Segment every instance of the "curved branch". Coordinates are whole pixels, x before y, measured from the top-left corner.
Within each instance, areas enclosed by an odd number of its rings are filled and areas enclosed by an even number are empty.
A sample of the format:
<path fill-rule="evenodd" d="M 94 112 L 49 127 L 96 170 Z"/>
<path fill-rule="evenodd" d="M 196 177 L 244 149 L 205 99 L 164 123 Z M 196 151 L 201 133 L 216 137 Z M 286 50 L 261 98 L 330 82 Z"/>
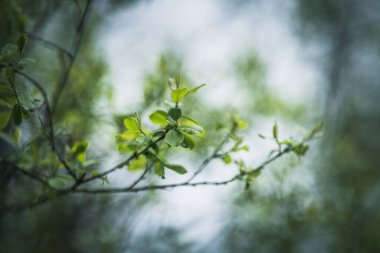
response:
<path fill-rule="evenodd" d="M 132 160 L 136 159 L 141 155 L 143 154 L 151 148 L 156 144 L 165 138 L 165 134 L 164 134 L 154 141 L 152 142 L 146 147 L 140 151 L 138 152 L 133 153 L 133 154 L 123 161 L 102 173 L 98 174 L 100 175 L 93 176 L 89 178 L 85 179 L 82 180 L 81 184 L 84 183 L 88 182 L 104 177 L 113 172 L 116 170 L 128 165 Z"/>
<path fill-rule="evenodd" d="M 44 45 L 49 48 L 52 48 L 56 50 L 65 55 L 71 60 L 73 59 L 73 55 L 70 52 L 59 45 L 53 42 L 47 40 L 37 35 L 35 35 L 31 33 L 27 33 L 28 37 L 32 39 L 40 42 Z"/>
<path fill-rule="evenodd" d="M 218 154 L 221 149 L 231 136 L 232 135 L 233 135 L 236 130 L 236 126 L 234 123 L 230 131 L 217 147 L 215 149 L 213 153 L 206 159 L 205 159 L 194 173 L 186 182 L 190 182 L 205 169 L 212 160 L 218 157 Z"/>

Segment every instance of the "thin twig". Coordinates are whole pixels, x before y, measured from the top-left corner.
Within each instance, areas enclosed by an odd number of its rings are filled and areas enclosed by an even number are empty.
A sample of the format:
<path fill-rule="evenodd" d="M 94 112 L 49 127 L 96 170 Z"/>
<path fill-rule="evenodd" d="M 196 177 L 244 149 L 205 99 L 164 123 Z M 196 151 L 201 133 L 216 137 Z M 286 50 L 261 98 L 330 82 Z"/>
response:
<path fill-rule="evenodd" d="M 30 76 L 22 71 L 17 69 L 14 69 L 15 72 L 22 76 L 26 79 L 38 89 L 41 94 L 42 94 L 46 110 L 46 113 L 50 132 L 49 133 L 49 137 L 48 139 L 51 145 L 51 147 L 53 151 L 57 156 L 59 160 L 63 165 L 67 171 L 72 177 L 76 179 L 76 176 L 74 172 L 70 167 L 64 158 L 57 149 L 56 147 L 55 138 L 54 127 L 52 119 L 52 114 L 47 94 L 43 87 L 40 83 Z"/>
<path fill-rule="evenodd" d="M 87 0 L 86 5 L 78 25 L 76 31 L 71 50 L 71 53 L 72 57 L 71 57 L 67 67 L 63 72 L 59 82 L 56 89 L 53 94 L 53 98 L 52 109 L 53 115 L 56 110 L 62 93 L 66 85 L 72 68 L 74 63 L 83 37 L 85 24 L 88 17 L 89 12 L 92 1 L 93 0 Z"/>
<path fill-rule="evenodd" d="M 61 46 L 53 42 L 47 40 L 37 35 L 31 33 L 27 33 L 28 37 L 39 42 L 40 42 L 46 46 L 46 47 L 54 49 L 65 55 L 71 60 L 73 59 L 73 55 L 67 50 L 65 49 Z"/>
<path fill-rule="evenodd" d="M 49 186 L 47 182 L 40 177 L 36 175 L 31 172 L 20 167 L 16 164 L 7 160 L 0 160 L 0 163 L 6 165 L 10 166 L 13 169 L 30 178 L 46 186 Z"/>
<path fill-rule="evenodd" d="M 148 164 L 150 165 L 147 165 L 145 169 L 141 175 L 128 187 L 126 188 L 132 189 L 139 183 L 143 180 L 145 176 L 149 171 L 152 167 L 152 164 Z"/>
<path fill-rule="evenodd" d="M 165 135 L 163 135 L 151 143 L 146 147 L 140 151 L 134 153 L 126 159 L 109 169 L 104 172 L 99 174 L 83 180 L 82 183 L 84 183 L 95 180 L 95 179 L 102 178 L 106 176 L 116 170 L 128 165 L 131 161 L 138 158 L 139 156 L 143 154 L 159 142 L 165 138 Z"/>
<path fill-rule="evenodd" d="M 213 153 L 206 159 L 205 159 L 194 173 L 186 182 L 190 182 L 205 169 L 210 162 L 214 159 L 218 157 L 218 154 L 219 152 L 227 141 L 228 141 L 231 136 L 236 130 L 236 125 L 234 124 L 231 129 L 229 133 L 226 136 L 215 149 Z"/>

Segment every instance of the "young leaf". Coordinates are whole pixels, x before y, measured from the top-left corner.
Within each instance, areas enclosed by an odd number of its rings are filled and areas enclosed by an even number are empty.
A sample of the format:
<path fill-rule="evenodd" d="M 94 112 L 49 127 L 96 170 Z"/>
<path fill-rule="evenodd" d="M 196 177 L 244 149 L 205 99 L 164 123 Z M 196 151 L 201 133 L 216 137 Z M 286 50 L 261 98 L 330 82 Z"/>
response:
<path fill-rule="evenodd" d="M 22 132 L 19 127 L 16 127 L 13 132 L 12 135 L 14 141 L 18 144 L 20 144 L 20 140 L 22 135 Z"/>
<path fill-rule="evenodd" d="M 278 139 L 278 126 L 277 121 L 276 121 L 273 127 L 273 136 L 277 141 Z"/>
<path fill-rule="evenodd" d="M 73 184 L 74 183 L 74 179 L 72 177 L 63 175 L 61 175 L 52 178 L 48 180 L 48 184 L 52 187 L 58 189 L 63 189 L 69 185 Z"/>
<path fill-rule="evenodd" d="M 186 126 L 178 126 L 178 128 L 177 129 L 182 132 L 192 135 L 201 134 L 203 129 L 201 127 L 193 125 L 190 125 Z"/>
<path fill-rule="evenodd" d="M 249 124 L 245 121 L 241 120 L 240 116 L 238 115 L 232 115 L 232 119 L 238 130 L 242 130 L 246 128 L 248 125 Z"/>
<path fill-rule="evenodd" d="M 169 125 L 174 126 L 176 125 L 176 122 L 169 116 L 167 116 L 166 119 L 169 124 Z"/>
<path fill-rule="evenodd" d="M 22 52 L 24 49 L 26 45 L 28 40 L 28 36 L 26 34 L 22 34 L 18 39 L 16 45 L 17 43 L 17 47 L 20 55 L 22 54 Z"/>
<path fill-rule="evenodd" d="M 189 135 L 185 134 L 183 134 L 184 136 L 184 140 L 181 145 L 182 147 L 186 148 L 193 149 L 195 145 L 194 141 Z"/>
<path fill-rule="evenodd" d="M 129 118 L 125 118 L 123 122 L 125 127 L 128 131 L 135 132 L 139 132 L 140 130 L 135 118 L 133 117 L 127 117 Z"/>
<path fill-rule="evenodd" d="M 206 84 L 202 84 L 198 86 L 189 90 L 186 95 L 195 93 L 196 91 L 205 86 L 206 86 Z"/>
<path fill-rule="evenodd" d="M 302 143 L 298 145 L 293 148 L 293 152 L 299 156 L 304 156 L 308 150 L 309 148 L 309 146 L 305 144 Z"/>
<path fill-rule="evenodd" d="M 230 154 L 225 154 L 223 157 L 223 159 L 224 163 L 229 164 L 232 162 L 232 159 Z"/>
<path fill-rule="evenodd" d="M 323 126 L 323 122 L 318 122 L 314 127 L 312 131 L 310 133 L 308 137 L 308 139 L 312 139 L 313 138 L 322 130 Z"/>
<path fill-rule="evenodd" d="M 82 163 L 85 161 L 86 157 L 86 152 L 88 148 L 88 144 L 89 145 L 87 140 L 84 140 L 80 142 L 76 142 L 73 146 L 71 150 L 78 160 Z"/>
<path fill-rule="evenodd" d="M 165 179 L 165 177 L 164 164 L 159 161 L 158 160 L 155 164 L 155 166 L 154 170 L 155 174 L 162 178 L 163 179 Z"/>
<path fill-rule="evenodd" d="M 128 166 L 128 170 L 131 171 L 141 171 L 145 166 L 147 162 L 147 158 L 146 160 L 145 156 L 139 156 L 138 159 L 131 161 Z"/>
<path fill-rule="evenodd" d="M 32 64 L 36 62 L 36 60 L 31 58 L 23 58 L 17 63 L 20 65 L 27 65 Z"/>
<path fill-rule="evenodd" d="M 166 118 L 168 113 L 162 110 L 156 110 L 156 111 L 152 113 L 149 117 L 150 120 L 155 124 L 162 126 L 166 126 L 167 124 Z"/>
<path fill-rule="evenodd" d="M 10 43 L 6 44 L 2 49 L 1 52 L 1 56 L 4 57 L 11 55 L 17 51 L 17 46 L 14 44 L 8 44 Z"/>
<path fill-rule="evenodd" d="M 178 146 L 183 142 L 184 138 L 183 134 L 180 132 L 174 129 L 172 129 L 167 133 L 166 138 L 166 143 L 170 145 L 171 146 Z"/>
<path fill-rule="evenodd" d="M 183 166 L 175 164 L 170 164 L 166 163 L 165 166 L 166 167 L 169 169 L 170 169 L 180 174 L 186 174 L 187 172 L 187 171 Z"/>
<path fill-rule="evenodd" d="M 181 118 L 182 114 L 182 113 L 181 109 L 177 108 L 170 108 L 168 112 L 168 114 L 172 119 L 176 121 L 177 120 Z"/>
<path fill-rule="evenodd" d="M 188 92 L 189 90 L 186 88 L 181 89 L 177 88 L 178 89 L 173 90 L 171 96 L 173 102 L 177 104 L 179 103 Z"/>
<path fill-rule="evenodd" d="M 11 114 L 12 116 L 12 111 L 10 110 L 6 110 L 1 112 L 0 113 L 0 130 L 4 129 L 8 124 Z"/>
<path fill-rule="evenodd" d="M 142 135 L 136 138 L 136 142 L 139 144 L 144 144 L 148 143 L 151 139 L 152 138 L 148 135 Z"/>

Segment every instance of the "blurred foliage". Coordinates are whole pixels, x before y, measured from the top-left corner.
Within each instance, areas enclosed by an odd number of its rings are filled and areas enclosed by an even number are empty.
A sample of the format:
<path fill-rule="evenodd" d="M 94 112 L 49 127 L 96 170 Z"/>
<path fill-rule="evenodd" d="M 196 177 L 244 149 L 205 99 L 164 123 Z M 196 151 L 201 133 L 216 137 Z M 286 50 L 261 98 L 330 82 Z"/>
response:
<path fill-rule="evenodd" d="M 220 252 L 379 252 L 380 221 L 379 208 L 379 126 L 380 113 L 378 101 L 380 20 L 374 11 L 379 9 L 379 2 L 366 0 L 362 2 L 331 0 L 312 1 L 298 0 L 300 35 L 305 38 L 312 34 L 323 39 L 320 43 L 326 43 L 327 51 L 323 68 L 328 89 L 324 121 L 327 126 L 321 152 L 313 164 L 302 164 L 314 178 L 309 186 L 290 182 L 300 170 L 294 170 L 296 158 L 292 157 L 282 163 L 279 170 L 265 176 L 275 183 L 270 191 L 260 189 L 260 180 L 255 179 L 259 173 L 232 156 L 232 152 L 249 150 L 243 142 L 243 134 L 233 134 L 229 139 L 231 147 L 217 157 L 227 164 L 235 164 L 240 170 L 240 179 L 246 182 L 246 191 L 237 191 L 231 204 L 225 226 L 219 235 Z M 162 158 L 155 154 L 136 160 L 129 169 L 140 171 L 151 161 L 156 161 L 156 175 L 163 177 L 164 167 L 182 174 L 185 167 L 168 163 L 176 154 L 167 146 L 191 146 L 189 138 L 185 144 L 185 134 L 194 133 L 200 135 L 199 126 L 207 131 L 205 136 L 197 136 L 191 155 L 194 162 L 205 158 L 211 147 L 215 147 L 228 132 L 231 122 L 243 127 L 244 123 L 232 112 L 239 111 L 251 121 L 254 114 L 266 117 L 279 116 L 290 121 L 301 121 L 309 117 L 307 107 L 280 100 L 267 84 L 265 68 L 256 54 L 247 54 L 237 59 L 235 72 L 241 86 L 252 98 L 245 109 L 229 106 L 222 108 L 212 108 L 196 96 L 186 96 L 186 102 L 180 105 L 180 113 L 197 120 L 196 127 L 180 131 L 181 117 L 174 110 L 184 88 L 190 90 L 198 83 L 185 74 L 181 58 L 170 52 L 165 52 L 158 61 L 156 68 L 146 75 L 144 83 L 144 98 L 138 110 L 142 118 L 127 109 L 124 115 L 114 115 L 119 135 L 118 143 L 121 151 L 134 153 L 133 144 L 143 147 L 153 139 L 143 132 L 151 126 L 144 121 L 149 118 L 165 130 L 176 132 L 167 137 Z M 180 227 L 162 227 L 137 236 L 134 225 L 144 207 L 156 204 L 157 196 L 149 192 L 140 198 L 128 197 L 122 198 L 74 196 L 58 199 L 51 204 L 22 214 L 0 214 L 0 252 L 192 252 L 195 244 L 183 239 Z M 91 154 L 87 155 L 88 143 L 82 140 L 97 138 L 96 128 L 102 124 L 102 117 L 96 109 L 99 103 L 110 98 L 111 86 L 102 79 L 107 72 L 107 65 L 94 42 L 98 35 L 97 30 L 106 16 L 137 1 L 113 1 L 93 6 L 75 63 L 59 100 L 53 113 L 59 148 L 70 155 L 70 161 L 81 167 Z M 1 107 L 0 116 L 12 118 L 0 139 L 0 157 L 14 156 L 18 164 L 32 172 L 47 178 L 59 175 L 62 170 L 59 160 L 51 150 L 45 137 L 47 126 L 38 131 L 40 119 L 23 113 L 21 105 L 40 113 L 45 120 L 41 107 L 34 108 L 43 99 L 36 89 L 30 88 L 22 78 L 16 78 L 20 94 L 33 94 L 20 97 L 20 101 L 12 100 L 12 114 L 9 108 Z M 85 8 L 85 1 L 14 1 L 0 0 L 0 45 L 14 41 L 24 32 L 40 35 L 66 48 L 71 48 L 77 25 Z M 61 72 L 70 64 L 67 56 L 44 46 L 31 36 L 23 55 L 28 58 L 36 59 L 37 63 L 23 67 L 44 85 L 50 95 L 62 81 Z M 8 166 L 2 166 L 0 173 L 0 204 L 35 196 L 44 191 Z M 300 141 L 278 139 L 279 126 L 275 123 L 270 138 L 279 147 L 270 155 L 275 156 L 291 146 L 294 155 L 303 156 L 309 148 Z M 166 80 L 181 74 L 181 87 L 170 88 Z M 52 186 L 60 185 L 61 180 L 49 181 Z M 28 124 L 19 124 L 19 113 Z M 202 90 L 213 92 L 207 85 Z M 166 115 L 174 117 L 174 124 Z M 165 104 L 166 97 L 173 99 Z M 96 163 L 90 169 L 95 172 Z M 110 155 L 101 153 L 98 157 Z"/>

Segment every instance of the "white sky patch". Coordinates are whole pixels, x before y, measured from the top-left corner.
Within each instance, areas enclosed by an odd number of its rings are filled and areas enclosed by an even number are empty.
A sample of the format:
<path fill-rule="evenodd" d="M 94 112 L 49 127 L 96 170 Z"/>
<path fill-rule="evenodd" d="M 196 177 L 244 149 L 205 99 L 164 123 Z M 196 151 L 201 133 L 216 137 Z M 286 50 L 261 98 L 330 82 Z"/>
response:
<path fill-rule="evenodd" d="M 115 107 L 119 113 L 142 100 L 142 82 L 145 74 L 153 72 L 159 56 L 169 49 L 182 56 L 186 73 L 196 84 L 207 83 L 207 94 L 199 91 L 199 95 L 213 106 L 233 105 L 237 108 L 248 97 L 237 83 L 233 72 L 235 60 L 248 52 L 256 52 L 267 68 L 267 82 L 284 100 L 296 103 L 304 103 L 312 99 L 319 75 L 313 63 L 307 60 L 307 48 L 303 48 L 291 30 L 291 7 L 278 1 L 262 1 L 258 5 L 248 4 L 241 10 L 230 8 L 221 0 L 184 0 L 178 1 L 163 0 L 142 2 L 131 8 L 123 10 L 110 18 L 103 31 L 103 39 L 99 43 L 109 64 L 109 82 L 115 87 Z M 165 207 L 165 214 L 170 215 L 172 223 L 181 225 L 196 221 L 187 233 L 195 239 L 209 238 L 220 229 L 220 209 L 221 201 L 220 194 L 226 193 L 228 188 L 215 190 L 208 187 L 176 189 L 164 194 L 164 200 L 157 209 Z M 213 165 L 200 179 L 214 179 L 228 178 L 235 171 L 221 172 Z M 255 161 L 266 159 L 264 149 L 256 150 L 255 146 L 251 145 L 255 153 Z M 263 142 L 256 139 L 255 144 Z M 157 222 L 163 221 L 157 216 Z M 245 154 L 246 159 L 252 159 Z"/>

